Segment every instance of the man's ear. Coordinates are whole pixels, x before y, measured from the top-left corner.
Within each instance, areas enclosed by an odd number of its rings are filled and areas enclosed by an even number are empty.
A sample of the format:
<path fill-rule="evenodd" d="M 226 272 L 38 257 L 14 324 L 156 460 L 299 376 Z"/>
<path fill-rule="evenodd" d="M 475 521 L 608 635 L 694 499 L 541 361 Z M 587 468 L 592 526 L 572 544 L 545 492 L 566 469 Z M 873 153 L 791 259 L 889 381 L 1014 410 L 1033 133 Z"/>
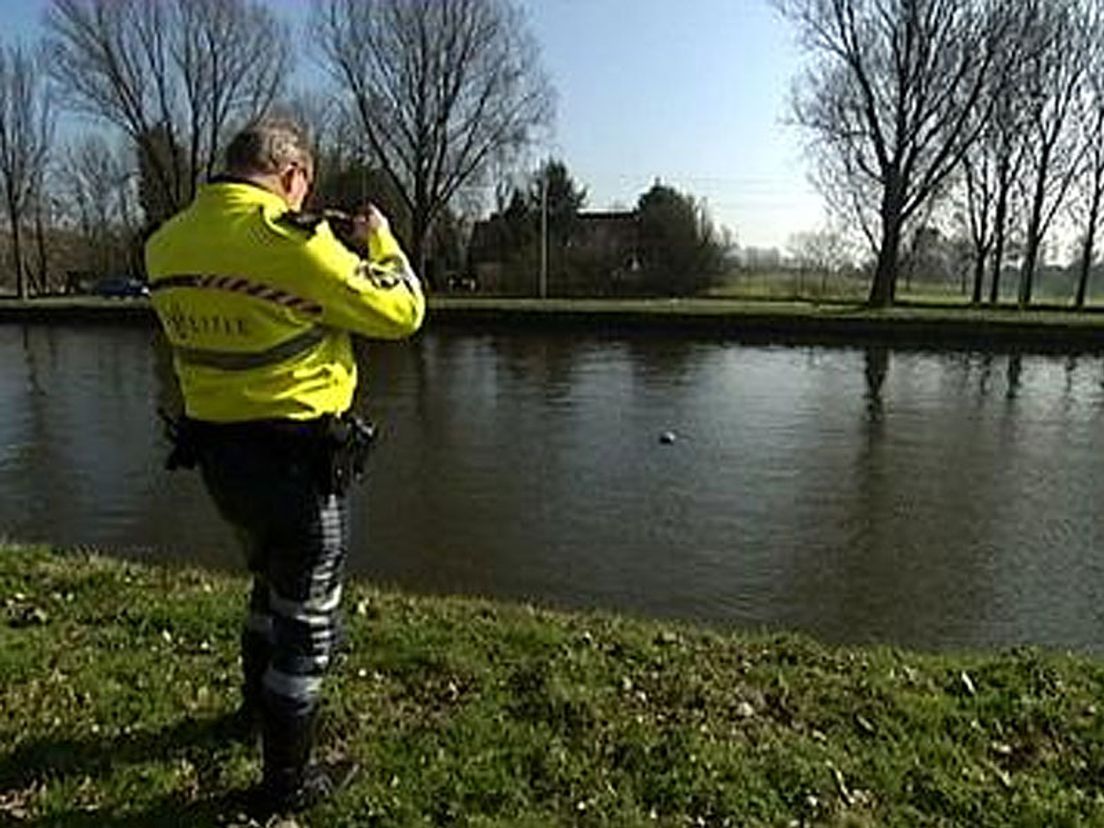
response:
<path fill-rule="evenodd" d="M 285 195 L 291 192 L 296 172 L 296 168 L 290 165 L 279 174 L 278 179 L 282 190 Z"/>

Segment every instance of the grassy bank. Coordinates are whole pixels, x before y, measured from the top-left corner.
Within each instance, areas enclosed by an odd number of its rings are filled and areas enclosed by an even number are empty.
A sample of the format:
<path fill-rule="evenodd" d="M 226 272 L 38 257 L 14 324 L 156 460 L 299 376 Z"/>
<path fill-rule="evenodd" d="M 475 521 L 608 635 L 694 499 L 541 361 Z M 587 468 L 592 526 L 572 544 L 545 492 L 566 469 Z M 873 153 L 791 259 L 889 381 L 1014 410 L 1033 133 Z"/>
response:
<path fill-rule="evenodd" d="M 351 788 L 307 816 L 309 825 L 634 826 L 638 825 L 1043 826 L 1104 825 L 1104 670 L 1094 660 L 1030 651 L 988 655 L 932 656 L 886 649 L 834 649 L 798 637 L 737 635 L 601 615 L 563 614 L 472 600 L 414 598 L 353 584 L 348 599 L 353 649 L 329 687 L 322 752 L 354 757 L 364 768 Z M 67 826 L 239 825 L 237 795 L 259 775 L 255 749 L 225 738 L 226 717 L 237 703 L 236 637 L 245 581 L 205 572 L 154 568 L 83 554 L 6 547 L 0 558 L 0 823 Z"/>

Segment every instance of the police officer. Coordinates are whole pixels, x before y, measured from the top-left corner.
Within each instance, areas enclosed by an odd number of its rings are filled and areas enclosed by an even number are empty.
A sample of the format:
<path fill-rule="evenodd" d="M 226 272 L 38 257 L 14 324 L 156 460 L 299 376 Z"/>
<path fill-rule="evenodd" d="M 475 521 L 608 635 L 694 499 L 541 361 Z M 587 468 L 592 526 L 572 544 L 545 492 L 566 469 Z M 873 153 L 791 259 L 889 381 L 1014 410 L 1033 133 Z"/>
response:
<path fill-rule="evenodd" d="M 358 376 L 349 333 L 388 339 L 407 337 L 421 326 L 425 307 L 422 289 L 382 214 L 372 207 L 352 225 L 357 244 L 343 245 L 327 222 L 300 212 L 314 175 L 313 156 L 303 129 L 291 120 L 265 119 L 246 127 L 227 146 L 225 174 L 203 186 L 193 203 L 166 223 L 146 242 L 146 257 L 152 303 L 168 339 L 185 403 L 185 417 L 179 421 L 180 457 L 198 462 L 206 486 L 219 511 L 242 536 L 254 583 L 242 639 L 245 709 L 260 713 L 263 762 L 261 799 L 273 811 L 300 810 L 330 793 L 336 780 L 311 759 L 322 681 L 334 658 L 347 543 L 345 488 L 366 435 L 349 411 Z"/>

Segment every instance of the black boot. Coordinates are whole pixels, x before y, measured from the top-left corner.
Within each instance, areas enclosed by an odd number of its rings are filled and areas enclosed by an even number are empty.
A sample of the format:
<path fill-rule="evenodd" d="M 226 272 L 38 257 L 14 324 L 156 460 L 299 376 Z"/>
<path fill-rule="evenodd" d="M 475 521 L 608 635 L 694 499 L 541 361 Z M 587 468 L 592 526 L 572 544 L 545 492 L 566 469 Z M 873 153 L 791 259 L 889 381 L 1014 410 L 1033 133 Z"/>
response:
<path fill-rule="evenodd" d="M 318 715 L 316 711 L 301 715 L 289 715 L 266 705 L 263 732 L 263 779 L 259 792 L 261 809 L 267 813 L 285 813 L 305 810 L 328 798 L 348 782 L 356 771 L 356 766 L 349 762 L 323 766 L 311 762 L 311 757 Z"/>

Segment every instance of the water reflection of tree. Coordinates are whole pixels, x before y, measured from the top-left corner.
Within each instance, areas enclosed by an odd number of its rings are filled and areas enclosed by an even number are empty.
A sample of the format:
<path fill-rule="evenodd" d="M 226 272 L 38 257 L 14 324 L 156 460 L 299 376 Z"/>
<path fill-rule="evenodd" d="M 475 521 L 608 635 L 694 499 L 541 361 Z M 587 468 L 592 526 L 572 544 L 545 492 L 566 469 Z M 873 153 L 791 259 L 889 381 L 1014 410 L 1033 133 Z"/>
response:
<path fill-rule="evenodd" d="M 850 353 L 849 369 L 861 373 L 861 380 L 848 386 L 856 390 L 845 404 L 838 386 L 824 403 L 827 417 L 835 406 L 847 405 L 857 418 L 849 421 L 857 427 L 841 444 L 839 477 L 824 476 L 820 469 L 813 472 L 827 489 L 814 494 L 823 505 L 814 512 L 826 524 L 810 534 L 813 551 L 803 550 L 794 588 L 795 600 L 810 626 L 851 643 L 908 635 L 907 620 L 901 618 L 899 597 L 907 591 L 898 576 L 896 552 L 904 539 L 896 536 L 891 517 L 899 505 L 900 492 L 894 474 L 894 451 L 887 438 L 886 384 L 892 359 L 888 347 L 875 345 Z M 824 452 L 823 464 L 834 462 L 832 432 L 826 432 L 817 448 Z"/>
<path fill-rule="evenodd" d="M 866 421 L 869 427 L 868 434 L 873 437 L 875 433 L 880 434 L 885 413 L 882 393 L 889 367 L 889 348 L 882 346 L 867 347 L 864 353 L 865 404 Z"/>
<path fill-rule="evenodd" d="M 983 399 L 988 396 L 990 383 L 992 379 L 994 356 L 991 352 L 986 352 L 981 355 L 980 361 L 979 384 L 979 397 Z"/>
<path fill-rule="evenodd" d="M 548 399 L 568 395 L 575 380 L 572 339 L 531 334 L 475 334 L 438 330 L 424 336 L 418 354 L 406 345 L 371 345 L 365 373 L 373 410 L 381 413 L 384 437 L 372 462 L 367 504 L 354 517 L 354 543 L 369 528 L 372 546 L 389 549 L 373 563 L 375 576 L 424 587 L 492 592 L 512 578 L 511 567 L 494 559 L 545 539 L 542 525 L 548 521 L 543 494 L 566 459 L 557 456 L 555 433 L 564 427 L 563 411 L 549 406 Z M 502 514 L 518 516 L 516 521 L 502 521 Z"/>
<path fill-rule="evenodd" d="M 44 350 L 47 356 L 53 351 L 50 328 L 24 326 L 21 331 L 22 358 L 26 368 L 27 390 L 23 399 L 27 437 L 14 443 L 12 468 L 17 479 L 6 482 L 4 488 L 13 490 L 13 495 L 3 497 L 7 508 L 16 507 L 13 512 L 3 511 L 4 523 L 13 533 L 26 538 L 38 538 L 43 536 L 47 516 L 53 511 L 47 499 L 52 495 L 59 498 L 57 518 L 61 518 L 61 510 L 75 492 L 75 487 L 66 490 L 67 478 L 57 479 L 53 472 L 65 459 L 49 429 L 49 403 L 48 390 L 50 383 L 49 367 L 53 359 L 42 360 Z M 20 406 L 14 406 L 4 415 L 14 417 Z"/>
<path fill-rule="evenodd" d="M 979 405 L 983 404 L 990 394 L 1000 355 L 989 350 L 976 355 L 977 370 L 977 397 Z M 1022 355 L 1017 352 L 1008 355 L 1005 371 L 1005 400 L 1014 401 L 1017 397 L 1021 387 Z M 963 366 L 963 383 L 967 385 L 972 373 L 975 358 L 972 354 Z"/>
<path fill-rule="evenodd" d="M 1074 395 L 1078 365 L 1078 358 L 1076 354 L 1072 354 L 1067 356 L 1064 362 L 1064 375 L 1063 398 L 1064 405 L 1068 408 L 1074 403 Z"/>
<path fill-rule="evenodd" d="M 36 537 L 48 532 L 51 540 L 58 542 L 108 542 L 101 513 L 137 499 L 134 470 L 141 466 L 134 453 L 143 451 L 141 412 L 134 407 L 134 399 L 150 399 L 143 378 L 144 353 L 134 346 L 132 331 L 64 328 L 49 326 L 26 331 L 23 356 L 30 386 L 27 402 L 29 441 L 19 449 L 24 459 L 17 490 L 24 498 L 25 507 L 19 519 L 26 522 L 28 536 Z M 144 514 L 140 500 L 133 512 Z"/>
<path fill-rule="evenodd" d="M 592 337 L 579 338 L 566 333 L 550 332 L 534 333 L 518 332 L 493 335 L 488 342 L 491 351 L 495 356 L 496 378 L 500 371 L 508 374 L 511 382 L 539 389 L 546 400 L 553 402 L 565 399 L 570 395 L 579 363 L 579 353 L 593 342 Z"/>
<path fill-rule="evenodd" d="M 906 643 L 925 644 L 946 635 L 969 637 L 975 633 L 976 617 L 983 615 L 989 593 L 984 558 L 968 555 L 982 531 L 984 515 L 978 514 L 979 504 L 992 500 L 977 489 L 1000 477 L 999 465 L 986 452 L 994 440 L 986 440 L 984 419 L 955 416 L 953 410 L 938 409 L 954 421 L 936 423 L 923 409 L 906 411 L 898 419 L 887 415 L 885 388 L 891 357 L 888 348 L 870 347 L 864 352 L 865 406 L 863 421 L 866 439 L 856 447 L 854 492 L 843 512 L 840 551 L 835 573 L 835 603 L 825 607 L 854 641 L 889 635 Z M 975 462 L 966 456 L 974 446 L 986 453 Z M 988 366 L 983 359 L 981 382 L 984 388 Z M 950 463 L 963 463 L 950 475 Z M 961 363 L 960 370 L 969 373 L 969 363 Z"/>
<path fill-rule="evenodd" d="M 700 349 L 700 341 L 686 335 L 672 334 L 651 335 L 638 334 L 627 337 L 624 341 L 630 358 L 630 365 L 634 378 L 645 387 L 657 386 L 661 388 L 667 388 L 686 379 L 690 369 L 695 363 L 695 353 Z"/>
<path fill-rule="evenodd" d="M 1014 353 L 1009 356 L 1007 371 L 1006 399 L 1011 402 L 1017 399 L 1021 387 L 1022 363 L 1022 355 L 1019 353 Z"/>

